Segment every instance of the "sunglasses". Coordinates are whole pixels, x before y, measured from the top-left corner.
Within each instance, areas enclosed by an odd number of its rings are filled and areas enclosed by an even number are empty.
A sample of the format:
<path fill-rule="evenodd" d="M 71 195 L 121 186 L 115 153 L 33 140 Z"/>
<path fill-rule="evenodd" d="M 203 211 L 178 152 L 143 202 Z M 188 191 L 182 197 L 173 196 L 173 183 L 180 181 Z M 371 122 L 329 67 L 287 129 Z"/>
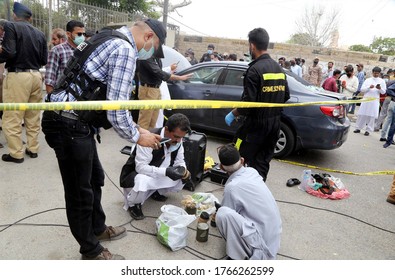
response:
<path fill-rule="evenodd" d="M 86 33 L 81 32 L 77 32 L 79 33 L 75 33 L 79 36 L 83 36 L 82 35 L 86 36 Z"/>

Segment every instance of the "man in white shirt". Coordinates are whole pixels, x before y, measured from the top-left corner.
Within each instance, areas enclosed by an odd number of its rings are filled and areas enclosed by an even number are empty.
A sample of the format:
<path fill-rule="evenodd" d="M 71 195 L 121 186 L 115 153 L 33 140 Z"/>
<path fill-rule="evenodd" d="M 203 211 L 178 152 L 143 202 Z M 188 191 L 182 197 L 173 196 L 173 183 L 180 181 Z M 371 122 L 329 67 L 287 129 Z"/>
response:
<path fill-rule="evenodd" d="M 322 72 L 322 82 L 326 80 L 328 77 L 332 77 L 333 75 L 333 71 L 334 71 L 333 67 L 334 63 L 330 61 L 331 62 L 328 62 L 327 68 L 324 68 Z"/>
<path fill-rule="evenodd" d="M 302 73 L 302 68 L 298 65 L 296 63 L 294 59 L 293 59 L 291 60 L 290 61 L 291 67 L 291 71 L 295 74 L 301 78 L 302 78 L 303 74 Z"/>
<path fill-rule="evenodd" d="M 229 144 L 219 148 L 218 154 L 221 168 L 230 175 L 225 185 L 224 194 L 221 206 L 217 209 L 216 218 L 216 223 L 221 235 L 226 239 L 226 251 L 229 258 L 239 260 L 249 259 L 254 260 L 275 259 L 280 246 L 280 240 L 282 229 L 282 223 L 279 210 L 275 200 L 272 194 L 260 175 L 254 168 L 243 166 L 244 160 L 240 155 L 237 149 L 233 145 Z"/>
<path fill-rule="evenodd" d="M 182 114 L 178 113 L 169 117 L 164 127 L 151 132 L 159 134 L 163 139 L 167 138 L 171 140 L 163 144 L 161 148 L 155 150 L 149 147 L 144 147 L 137 144 L 135 149 L 122 170 L 120 179 L 121 185 L 124 189 L 124 207 L 135 220 L 140 220 L 145 218 L 141 208 L 142 204 L 150 197 L 158 201 L 164 201 L 168 198 L 164 194 L 171 192 L 177 192 L 182 189 L 186 181 L 190 179 L 190 173 L 187 169 L 184 159 L 184 149 L 182 143 L 182 139 L 190 130 L 190 123 L 187 117 Z"/>
<path fill-rule="evenodd" d="M 380 94 L 384 94 L 386 91 L 386 84 L 384 80 L 380 78 L 381 68 L 376 66 L 372 69 L 373 76 L 365 80 L 361 88 L 361 93 L 363 93 L 365 98 L 372 97 L 376 100 L 369 102 L 365 102 L 361 103 L 356 123 L 357 128 L 353 133 L 360 133 L 360 131 L 366 127 L 366 131 L 364 135 L 367 136 L 374 131 L 374 127 L 375 119 L 378 118 L 379 112 L 379 102 Z"/>
<path fill-rule="evenodd" d="M 346 75 L 343 75 L 339 78 L 341 86 L 341 91 L 347 98 L 348 99 L 352 99 L 354 93 L 357 91 L 359 82 L 358 81 L 357 77 L 354 76 L 354 70 L 352 65 L 348 65 L 345 70 Z"/>

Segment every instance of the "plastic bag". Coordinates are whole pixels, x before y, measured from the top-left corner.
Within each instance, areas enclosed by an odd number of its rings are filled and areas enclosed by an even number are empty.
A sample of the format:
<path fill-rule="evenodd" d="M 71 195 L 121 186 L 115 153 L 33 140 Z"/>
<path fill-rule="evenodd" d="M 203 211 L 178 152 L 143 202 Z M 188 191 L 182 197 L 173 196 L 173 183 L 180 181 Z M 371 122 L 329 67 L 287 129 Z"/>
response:
<path fill-rule="evenodd" d="M 300 189 L 314 196 L 327 199 L 332 199 L 334 200 L 348 198 L 350 194 L 344 185 L 340 178 L 333 177 L 332 175 L 326 173 L 322 173 L 312 174 L 310 170 L 303 170 L 302 176 L 302 180 L 299 189 Z"/>
<path fill-rule="evenodd" d="M 312 176 L 311 170 L 303 170 L 301 183 L 298 187 L 300 190 L 305 191 L 309 190 L 310 189 L 314 187 L 315 181 L 313 177 Z"/>
<path fill-rule="evenodd" d="M 179 207 L 172 205 L 163 205 L 161 208 L 162 213 L 156 221 L 157 233 L 157 238 L 159 242 L 168 247 L 173 251 L 176 251 L 186 246 L 187 240 L 188 231 L 187 226 L 191 223 L 196 219 L 196 215 L 188 215 L 186 211 Z"/>
<path fill-rule="evenodd" d="M 185 206 L 188 204 L 192 203 L 196 205 L 197 210 L 196 215 L 199 216 L 203 211 L 206 212 L 211 215 L 212 214 L 216 211 L 215 205 L 214 201 L 215 202 L 219 203 L 219 200 L 211 193 L 195 193 L 191 195 L 186 195 L 182 201 L 183 206 Z"/>

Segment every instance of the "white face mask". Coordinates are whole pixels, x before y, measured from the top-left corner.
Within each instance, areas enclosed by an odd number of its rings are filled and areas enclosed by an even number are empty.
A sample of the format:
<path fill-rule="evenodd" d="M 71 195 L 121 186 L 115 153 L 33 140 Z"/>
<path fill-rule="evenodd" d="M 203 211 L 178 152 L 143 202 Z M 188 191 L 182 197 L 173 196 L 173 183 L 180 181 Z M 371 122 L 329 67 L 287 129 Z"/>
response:
<path fill-rule="evenodd" d="M 178 143 L 174 145 L 170 145 L 168 148 L 168 150 L 170 153 L 175 151 L 181 146 L 181 142 L 178 142 Z"/>
<path fill-rule="evenodd" d="M 155 51 L 153 44 L 153 37 L 151 40 L 151 47 L 149 51 L 146 51 L 145 48 L 146 42 L 145 42 L 143 47 L 138 53 L 139 56 L 138 57 L 139 60 L 146 60 L 150 58 L 151 58 Z"/>
<path fill-rule="evenodd" d="M 77 46 L 81 44 L 81 43 L 85 41 L 85 39 L 84 35 L 80 35 L 82 36 L 75 36 L 74 40 L 73 41 Z"/>

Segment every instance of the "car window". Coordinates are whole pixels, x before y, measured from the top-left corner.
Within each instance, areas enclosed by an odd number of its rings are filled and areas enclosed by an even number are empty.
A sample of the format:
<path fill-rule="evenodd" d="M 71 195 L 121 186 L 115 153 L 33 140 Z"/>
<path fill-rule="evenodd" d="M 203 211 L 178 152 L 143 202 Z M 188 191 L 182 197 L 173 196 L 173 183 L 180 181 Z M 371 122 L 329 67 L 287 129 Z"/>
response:
<path fill-rule="evenodd" d="M 229 69 L 228 70 L 227 74 L 225 78 L 224 85 L 237 86 L 243 86 L 244 74 L 245 73 L 243 70 Z"/>
<path fill-rule="evenodd" d="M 286 71 L 287 76 L 287 80 L 289 87 L 296 91 L 302 92 L 307 90 L 311 92 L 316 92 L 317 88 L 295 74 L 290 71 Z"/>
<path fill-rule="evenodd" d="M 196 71 L 189 72 L 193 74 L 193 75 L 190 79 L 186 80 L 191 83 L 197 83 L 212 84 L 216 84 L 224 68 L 222 67 L 203 67 L 205 68 L 201 68 L 194 70 Z"/>

